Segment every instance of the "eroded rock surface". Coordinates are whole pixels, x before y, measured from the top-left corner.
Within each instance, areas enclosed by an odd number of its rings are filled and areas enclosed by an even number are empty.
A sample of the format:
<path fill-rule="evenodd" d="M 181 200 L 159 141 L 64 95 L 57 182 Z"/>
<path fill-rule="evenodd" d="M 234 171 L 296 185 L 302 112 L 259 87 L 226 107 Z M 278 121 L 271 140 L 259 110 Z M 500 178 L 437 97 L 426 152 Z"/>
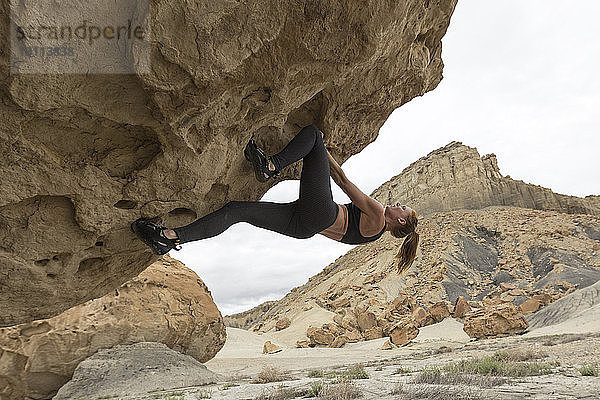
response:
<path fill-rule="evenodd" d="M 92 300 L 70 309 L 55 317 L 0 329 L 0 400 L 14 400 L 24 398 L 51 398 L 62 385 L 69 380 L 78 364 L 102 348 L 109 348 L 117 345 L 148 341 L 163 343 L 174 350 L 188 355 L 201 362 L 209 361 L 223 346 L 226 338 L 225 325 L 208 289 L 197 275 L 178 261 L 166 255 L 135 278 L 101 298 Z"/>
<path fill-rule="evenodd" d="M 529 317 L 528 320 L 530 329 L 543 327 L 560 323 L 576 316 L 580 313 L 600 304 L 600 281 L 581 290 L 578 290 L 562 298 Z"/>
<path fill-rule="evenodd" d="M 506 303 L 492 308 L 480 310 L 467 316 L 464 324 L 464 330 L 471 338 L 480 338 L 492 336 L 521 333 L 527 329 L 528 324 L 523 314 L 519 308 L 510 303 Z"/>
<path fill-rule="evenodd" d="M 150 393 L 172 389 L 194 386 L 200 386 L 217 382 L 220 377 L 205 366 L 193 358 L 174 351 L 161 343 L 144 342 L 134 344 L 117 346 L 111 349 L 104 349 L 83 361 L 76 369 L 72 380 L 60 389 L 53 400 L 90 399 L 136 396 L 146 396 Z"/>
<path fill-rule="evenodd" d="M 372 195 L 384 204 L 394 204 L 398 202 L 409 205 L 421 215 L 429 215 L 436 212 L 464 209 L 478 209 L 495 205 L 503 205 L 542 210 L 550 210 L 569 213 L 600 215 L 600 196 L 589 196 L 582 198 L 553 193 L 550 189 L 500 175 L 496 155 L 490 154 L 480 157 L 477 149 L 463 145 L 459 142 L 452 142 L 447 145 L 432 152 L 416 161 L 374 191 Z M 588 229 L 591 235 L 597 232 L 597 227 Z"/>
<path fill-rule="evenodd" d="M 442 78 L 441 40 L 447 29 L 457 0 L 392 2 L 379 0 L 358 6 L 354 1 L 330 2 L 303 1 L 287 7 L 274 0 L 244 2 L 169 2 L 153 0 L 147 19 L 153 34 L 150 73 L 135 75 L 9 74 L 9 34 L 0 35 L 0 170 L 4 181 L 0 188 L 0 292 L 0 327 L 53 316 L 68 308 L 103 295 L 139 273 L 158 258 L 129 231 L 129 224 L 139 217 L 162 219 L 167 226 L 182 226 L 222 206 L 229 200 L 258 200 L 271 186 L 258 184 L 243 155 L 243 147 L 252 135 L 267 152 L 277 152 L 304 126 L 315 123 L 326 133 L 326 143 L 341 163 L 377 138 L 378 130 L 395 108 L 435 88 Z M 9 1 L 0 1 L 0 24 L 9 27 Z M 282 178 L 299 178 L 299 163 L 285 170 Z M 82 20 L 76 9 L 66 10 L 77 21 Z"/>

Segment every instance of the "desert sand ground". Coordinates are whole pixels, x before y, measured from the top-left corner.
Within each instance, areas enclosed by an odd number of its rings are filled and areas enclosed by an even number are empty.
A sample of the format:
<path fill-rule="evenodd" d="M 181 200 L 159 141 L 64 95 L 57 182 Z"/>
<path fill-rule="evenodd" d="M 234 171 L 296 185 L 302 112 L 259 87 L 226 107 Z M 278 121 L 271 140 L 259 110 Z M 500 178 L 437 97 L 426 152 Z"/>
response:
<path fill-rule="evenodd" d="M 218 383 L 197 387 L 156 390 L 143 394 L 119 397 L 125 399 L 197 400 L 202 398 L 223 399 L 285 399 L 284 391 L 307 392 L 311 386 L 319 384 L 335 386 L 334 372 L 341 373 L 359 362 L 369 378 L 351 380 L 361 394 L 359 398 L 366 399 L 503 399 L 600 399 L 600 376 L 583 376 L 579 371 L 582 366 L 600 366 L 600 314 L 593 306 L 585 313 L 580 313 L 568 321 L 529 332 L 523 335 L 479 340 L 472 340 L 465 334 L 459 321 L 449 318 L 437 324 L 421 328 L 419 336 L 408 345 L 388 350 L 379 349 L 388 338 L 347 344 L 342 348 L 296 348 L 289 345 L 289 340 L 278 341 L 276 334 L 258 334 L 235 328 L 227 328 L 227 342 L 218 354 L 204 365 L 221 376 Z M 549 374 L 504 379 L 503 383 L 488 388 L 491 378 L 479 375 L 474 383 L 461 382 L 451 385 L 445 384 L 413 383 L 421 370 L 432 367 L 441 367 L 457 361 L 493 355 L 497 351 L 525 355 L 526 362 L 543 362 L 553 365 Z M 265 383 L 252 383 L 265 367 L 273 367 L 289 375 L 285 381 Z M 266 339 L 282 346 L 282 351 L 272 354 L 261 354 Z M 325 377 L 309 377 L 309 371 L 323 370 Z M 339 395 L 320 398 L 345 399 Z M 287 332 L 284 337 L 291 338 L 293 332 Z"/>

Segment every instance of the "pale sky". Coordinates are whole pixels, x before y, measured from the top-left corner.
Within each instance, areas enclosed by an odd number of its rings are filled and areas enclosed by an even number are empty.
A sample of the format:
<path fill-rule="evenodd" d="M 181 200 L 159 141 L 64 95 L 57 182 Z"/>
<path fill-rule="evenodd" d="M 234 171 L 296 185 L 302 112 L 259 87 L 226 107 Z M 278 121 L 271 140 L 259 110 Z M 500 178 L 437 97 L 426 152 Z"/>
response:
<path fill-rule="evenodd" d="M 393 112 L 381 129 L 377 140 L 342 165 L 349 179 L 368 194 L 422 156 L 455 140 L 478 149 L 480 155 L 496 153 L 501 174 L 546 187 L 558 193 L 580 196 L 600 193 L 600 140 L 597 135 L 600 124 L 600 23 L 600 2 L 589 0 L 570 1 L 544 0 L 459 0 L 446 35 L 442 38 L 443 79 L 436 89 L 411 101 Z M 309 239 L 294 239 L 240 222 L 218 237 L 184 244 L 181 252 L 171 251 L 170 255 L 182 261 L 204 280 L 223 315 L 244 311 L 265 301 L 280 299 L 294 287 L 300 286 L 330 263 L 353 247 L 317 235 Z M 280 202 L 294 201 L 298 196 L 298 181 L 287 181 L 279 184 L 266 193 L 262 200 Z M 332 181 L 334 200 L 340 204 L 350 201 Z"/>

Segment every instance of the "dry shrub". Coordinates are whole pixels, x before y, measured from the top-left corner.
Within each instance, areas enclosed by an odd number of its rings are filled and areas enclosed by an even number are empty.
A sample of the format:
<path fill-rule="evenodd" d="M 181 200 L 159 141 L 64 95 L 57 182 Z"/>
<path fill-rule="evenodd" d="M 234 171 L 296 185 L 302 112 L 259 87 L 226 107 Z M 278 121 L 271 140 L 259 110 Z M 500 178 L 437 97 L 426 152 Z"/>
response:
<path fill-rule="evenodd" d="M 265 366 L 259 373 L 256 378 L 254 378 L 250 383 L 259 383 L 259 384 L 263 383 L 276 382 L 288 380 L 292 379 L 288 372 L 282 371 L 278 368 L 269 366 Z"/>
<path fill-rule="evenodd" d="M 282 384 L 281 385 L 267 389 L 262 391 L 261 394 L 254 398 L 254 400 L 282 400 L 293 399 L 298 397 L 307 395 L 309 393 L 308 390 L 299 389 L 287 387 Z"/>
<path fill-rule="evenodd" d="M 495 352 L 495 356 L 499 359 L 507 361 L 515 361 L 513 362 L 536 360 L 542 359 L 548 356 L 548 354 L 542 351 L 531 348 L 525 348 L 527 349 L 519 348 L 518 348 Z"/>
<path fill-rule="evenodd" d="M 492 387 L 505 384 L 507 380 L 500 377 L 484 375 L 474 375 L 461 372 L 443 372 L 438 368 L 424 369 L 411 379 L 410 383 L 436 385 L 462 385 L 484 387 Z"/>
<path fill-rule="evenodd" d="M 362 396 L 362 392 L 359 386 L 355 384 L 351 379 L 347 379 L 345 380 L 341 380 L 336 383 L 330 383 L 323 385 L 319 393 L 319 399 L 324 400 L 348 400 L 358 398 Z"/>
<path fill-rule="evenodd" d="M 487 400 L 476 392 L 471 388 L 467 388 L 461 389 L 442 386 L 414 385 L 415 384 L 408 385 L 397 383 L 389 394 L 393 395 L 395 400 L 412 400 L 416 399 L 423 400 L 437 400 L 441 399 L 464 400 Z"/>

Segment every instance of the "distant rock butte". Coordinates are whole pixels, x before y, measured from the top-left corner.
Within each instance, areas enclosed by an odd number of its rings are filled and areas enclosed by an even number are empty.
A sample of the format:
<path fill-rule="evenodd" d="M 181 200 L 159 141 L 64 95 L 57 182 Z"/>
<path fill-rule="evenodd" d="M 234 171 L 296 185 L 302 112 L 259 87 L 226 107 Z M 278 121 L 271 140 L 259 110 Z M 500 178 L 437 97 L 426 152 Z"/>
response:
<path fill-rule="evenodd" d="M 442 79 L 442 41 L 458 0 L 420 1 L 374 1 L 360 7 L 348 6 L 352 2 L 299 2 L 293 7 L 281 7 L 279 0 L 255 0 L 248 2 L 154 2 L 148 18 L 152 33 L 150 72 L 146 74 L 10 74 L 10 51 L 0 52 L 0 173 L 0 234 L 2 266 L 0 273 L 0 327 L 52 316 L 90 299 L 100 297 L 132 278 L 158 258 L 128 230 L 130 223 L 141 216 L 162 220 L 168 226 L 182 226 L 234 200 L 258 200 L 274 183 L 258 184 L 241 150 L 253 134 L 260 146 L 270 153 L 278 151 L 304 126 L 316 123 L 326 134 L 326 143 L 341 163 L 376 139 L 380 128 L 394 110 L 414 98 L 434 89 Z M 9 2 L 0 2 L 1 26 L 10 27 Z M 62 10 L 64 19 L 80 20 L 82 11 L 75 8 Z M 299 163 L 284 170 L 282 178 L 299 178 Z M 0 49 L 10 49 L 10 34 L 0 35 Z M 143 49 L 133 48 L 131 56 L 135 62 Z"/>
<path fill-rule="evenodd" d="M 70 379 L 78 364 L 102 348 L 108 348 L 118 345 L 149 341 L 162 343 L 179 352 L 191 356 L 200 362 L 207 362 L 223 347 L 226 338 L 225 325 L 208 289 L 195 273 L 176 260 L 165 255 L 135 278 L 101 298 L 89 301 L 52 318 L 0 329 L 0 400 L 15 400 L 25 398 L 51 398 L 62 385 Z"/>
<path fill-rule="evenodd" d="M 600 196 L 588 196 L 584 198 L 553 193 L 550 189 L 502 176 L 499 171 L 496 156 L 491 154 L 480 157 L 477 149 L 463 145 L 459 142 L 452 142 L 447 145 L 430 153 L 416 161 L 374 191 L 371 195 L 383 204 L 394 204 L 398 202 L 409 205 L 417 211 L 419 215 L 429 215 L 435 212 L 449 211 L 463 209 L 479 209 L 490 206 L 511 206 L 569 213 L 600 215 Z"/>

